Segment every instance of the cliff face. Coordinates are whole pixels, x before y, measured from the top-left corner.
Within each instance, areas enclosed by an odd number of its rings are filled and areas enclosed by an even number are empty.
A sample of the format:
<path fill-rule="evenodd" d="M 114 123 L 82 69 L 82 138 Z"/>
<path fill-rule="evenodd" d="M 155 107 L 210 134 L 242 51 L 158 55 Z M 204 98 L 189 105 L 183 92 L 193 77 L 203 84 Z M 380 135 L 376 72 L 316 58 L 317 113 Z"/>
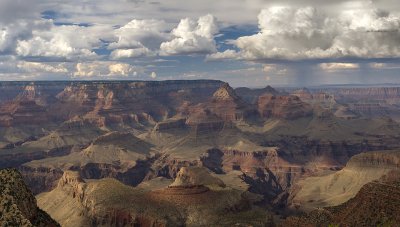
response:
<path fill-rule="evenodd" d="M 400 97 L 400 88 L 396 87 L 372 87 L 370 88 L 356 88 L 338 89 L 335 93 L 343 98 L 350 99 L 354 99 L 358 100 L 362 99 L 377 100 L 388 100 L 399 99 Z"/>
<path fill-rule="evenodd" d="M 397 173 L 400 171 L 400 167 L 399 163 L 400 153 L 397 149 L 393 151 L 387 151 L 369 152 L 363 153 L 353 156 L 342 170 L 321 176 L 307 178 L 297 184 L 293 189 L 298 191 L 293 193 L 294 196 L 291 200 L 293 206 L 303 207 L 303 209 L 307 210 L 328 206 L 338 205 L 345 202 L 356 195 L 364 185 L 375 180 L 378 180 L 394 171 Z"/>
<path fill-rule="evenodd" d="M 236 94 L 237 94 L 241 97 L 247 102 L 253 104 L 255 104 L 257 101 L 259 96 L 266 94 L 276 95 L 283 94 L 270 86 L 266 86 L 268 87 L 257 89 L 252 89 L 244 87 L 240 87 L 235 89 Z"/>
<path fill-rule="evenodd" d="M 362 187 L 355 197 L 344 203 L 338 206 L 328 207 L 311 212 L 308 214 L 298 217 L 291 217 L 281 224 L 281 226 L 326 226 L 330 225 L 349 226 L 396 226 L 400 221 L 400 184 L 397 176 L 397 180 L 384 181 L 375 181 L 367 184 Z"/>
<path fill-rule="evenodd" d="M 38 208 L 36 204 L 36 199 L 25 185 L 21 175 L 16 170 L 10 169 L 0 170 L 0 225 L 5 226 L 34 226 L 53 227 L 60 226 L 49 215 Z"/>
<path fill-rule="evenodd" d="M 350 109 L 350 110 L 367 117 L 377 117 L 388 116 L 398 120 L 400 119 L 400 113 L 398 107 L 400 100 L 400 88 L 396 87 L 366 87 L 364 88 L 331 88 L 308 90 L 299 90 L 292 93 L 308 103 L 318 103 L 324 102 L 329 105 L 330 108 L 334 108 L 338 103 L 347 105 Z M 326 94 L 323 97 L 322 94 Z"/>
<path fill-rule="evenodd" d="M 153 146 L 129 133 L 111 132 L 94 139 L 93 142 L 85 147 L 75 147 L 71 148 L 71 152 L 60 157 L 54 157 L 49 160 L 40 160 L 31 162 L 29 165 L 23 165 L 20 169 L 24 175 L 27 183 L 32 189 L 35 194 L 45 191 L 51 190 L 55 185 L 55 181 L 59 179 L 60 174 L 68 170 L 79 170 L 82 176 L 89 179 L 96 179 L 110 177 L 115 178 L 126 184 L 135 186 L 142 182 L 149 171 L 151 163 L 153 162 L 152 151 Z"/>
<path fill-rule="evenodd" d="M 110 82 L 106 83 L 100 82 L 58 82 L 13 83 L 3 82 L 0 86 L 0 92 L 6 93 L 0 101 L 0 124 L 7 127 L 23 124 L 35 124 L 46 123 L 46 119 L 51 121 L 58 120 L 64 121 L 77 116 L 81 116 L 94 122 L 101 126 L 116 124 L 133 124 L 142 121 L 147 122 L 153 119 L 161 119 L 166 116 L 173 115 L 176 108 L 182 104 L 182 102 L 189 100 L 194 103 L 197 103 L 205 100 L 223 83 L 219 81 L 176 81 L 154 82 Z M 30 121 L 23 121 L 30 118 Z"/>
<path fill-rule="evenodd" d="M 312 109 L 310 105 L 301 101 L 299 97 L 293 96 L 276 96 L 267 94 L 259 97 L 258 102 L 258 110 L 261 116 L 265 118 L 276 118 L 291 119 L 295 119 L 312 115 Z"/>
<path fill-rule="evenodd" d="M 211 98 L 205 102 L 199 104 L 195 106 L 189 107 L 187 108 L 188 120 L 189 123 L 202 122 L 215 122 L 219 121 L 228 122 L 234 122 L 245 121 L 251 118 L 256 116 L 256 112 L 255 108 L 251 105 L 247 103 L 240 97 L 235 93 L 234 89 L 229 86 L 229 84 L 223 84 L 219 89 L 215 91 Z"/>
<path fill-rule="evenodd" d="M 25 85 L 21 84 L 8 84 L 4 81 L 0 87 L 0 94 L 3 90 L 5 97 L 3 103 L 0 100 L 0 124 L 4 127 L 9 127 L 17 125 L 28 125 L 47 124 L 58 120 L 56 116 L 51 114 L 52 111 L 49 111 L 50 106 L 56 102 L 56 95 L 63 90 L 63 84 L 52 84 L 36 85 L 33 83 Z M 9 91 L 9 89 L 16 89 L 13 91 Z"/>
<path fill-rule="evenodd" d="M 115 84 L 96 84 L 72 85 L 65 88 L 57 97 L 64 103 L 63 106 L 68 106 L 73 107 L 72 114 L 80 114 L 101 126 L 117 124 L 126 124 L 130 125 L 140 123 L 149 123 L 154 124 L 155 119 L 160 120 L 174 114 L 177 107 L 181 105 L 184 101 L 198 102 L 205 99 L 209 94 L 217 89 L 220 83 L 217 81 L 184 81 L 178 82 L 161 82 L 157 83 L 147 82 L 138 82 Z"/>

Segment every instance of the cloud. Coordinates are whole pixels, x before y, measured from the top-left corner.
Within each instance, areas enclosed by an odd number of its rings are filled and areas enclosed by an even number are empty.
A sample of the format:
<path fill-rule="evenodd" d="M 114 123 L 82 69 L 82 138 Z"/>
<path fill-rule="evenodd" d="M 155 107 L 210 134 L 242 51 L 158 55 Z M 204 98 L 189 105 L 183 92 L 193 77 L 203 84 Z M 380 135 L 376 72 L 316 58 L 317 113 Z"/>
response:
<path fill-rule="evenodd" d="M 366 8 L 346 10 L 335 16 L 329 16 L 313 7 L 298 8 L 286 7 L 272 7 L 262 10 L 258 17 L 260 31 L 257 34 L 249 36 L 243 36 L 232 42 L 239 50 L 236 54 L 232 51 L 214 54 L 214 56 L 223 57 L 229 54 L 230 56 L 246 60 L 258 60 L 279 59 L 292 60 L 315 59 L 338 58 L 348 57 L 365 58 L 377 58 L 400 57 L 400 17 L 388 12 L 378 10 L 369 5 Z"/>
<path fill-rule="evenodd" d="M 369 66 L 370 68 L 379 69 L 387 68 L 388 67 L 386 63 L 370 63 Z"/>
<path fill-rule="evenodd" d="M 73 77 L 87 77 L 94 78 L 98 77 L 102 78 L 107 77 L 123 77 L 136 76 L 140 70 L 140 69 L 132 66 L 132 65 L 124 63 L 110 62 L 94 61 L 96 62 L 91 62 L 77 63 L 75 72 L 73 73 Z"/>
<path fill-rule="evenodd" d="M 347 70 L 351 70 L 358 69 L 360 68 L 359 64 L 353 63 L 323 63 L 319 64 L 319 66 L 320 68 L 326 71 L 330 71 Z"/>
<path fill-rule="evenodd" d="M 62 58 L 69 60 L 74 59 L 92 59 L 96 58 L 96 54 L 94 53 L 93 49 L 101 45 L 100 37 L 98 36 L 101 32 L 97 30 L 97 27 L 85 27 L 74 25 L 55 26 L 50 19 L 44 22 L 46 25 L 46 29 L 42 28 L 38 29 L 33 29 L 31 38 L 27 39 L 18 39 L 16 47 L 16 54 L 23 57 L 39 57 Z"/>
<path fill-rule="evenodd" d="M 14 53 L 18 41 L 31 38 L 33 30 L 42 29 L 48 29 L 50 24 L 43 21 L 30 21 L 20 20 L 4 25 L 0 25 L 0 54 L 5 53 L 7 54 Z"/>
<path fill-rule="evenodd" d="M 75 25 L 65 25 L 59 26 L 55 25 L 53 20 L 39 19 L 30 21 L 26 20 L 18 20 L 12 23 L 2 26 L 0 23 L 0 54 L 12 54 L 21 57 L 40 57 L 64 59 L 68 60 L 88 58 L 94 59 L 96 55 L 93 50 L 101 45 L 100 36 L 106 34 L 107 29 L 103 26 L 96 26 L 86 27 Z"/>
<path fill-rule="evenodd" d="M 115 49 L 110 56 L 114 59 L 125 58 L 139 57 L 144 56 L 151 56 L 155 55 L 159 48 L 161 43 L 169 39 L 169 33 L 166 33 L 170 26 L 165 22 L 161 20 L 138 20 L 136 19 L 131 21 L 122 27 L 114 31 L 114 35 L 116 36 L 118 40 L 109 44 L 108 49 Z"/>
<path fill-rule="evenodd" d="M 110 55 L 111 59 L 117 60 L 115 59 L 129 58 L 144 57 L 155 56 L 155 53 L 147 48 L 145 47 L 138 47 L 140 48 L 130 49 L 119 49 L 112 51 Z"/>
<path fill-rule="evenodd" d="M 128 64 L 122 63 L 118 63 L 114 64 L 110 64 L 108 68 L 110 73 L 108 74 L 111 75 L 120 75 L 124 76 L 135 75 L 137 74 L 137 72 L 135 68 Z"/>
<path fill-rule="evenodd" d="M 188 18 L 182 19 L 176 28 L 171 33 L 176 37 L 170 41 L 164 42 L 160 45 L 161 55 L 165 56 L 172 55 L 194 54 L 198 54 L 211 53 L 216 52 L 216 43 L 214 37 L 218 32 L 219 30 L 216 22 L 216 18 L 209 14 L 208 15 L 200 17 L 197 22 L 193 20 Z"/>
<path fill-rule="evenodd" d="M 36 17 L 37 15 L 37 7 L 38 9 L 36 2 L 24 1 L 24 2 L 16 0 L 0 0 L 0 23 L 9 24 L 14 23 L 19 20 L 24 19 L 32 19 Z"/>
<path fill-rule="evenodd" d="M 152 79 L 156 79 L 157 77 L 157 76 L 156 72 L 152 72 L 150 75 L 150 76 Z"/>
<path fill-rule="evenodd" d="M 264 64 L 262 71 L 266 73 L 268 76 L 275 75 L 287 75 L 288 73 L 288 69 L 285 67 L 281 65 L 273 64 L 266 64 L 265 66 Z"/>
<path fill-rule="evenodd" d="M 368 66 L 373 69 L 381 70 L 388 69 L 400 69 L 400 64 L 396 63 L 380 63 L 372 62 L 374 63 L 369 63 Z"/>
<path fill-rule="evenodd" d="M 118 40 L 109 44 L 108 49 L 114 50 L 110 54 L 111 59 L 131 58 L 142 57 L 148 57 L 155 56 L 159 54 L 163 56 L 175 55 L 198 54 L 211 53 L 216 52 L 216 44 L 214 37 L 218 32 L 218 28 L 215 17 L 211 15 L 201 16 L 197 21 L 188 18 L 182 19 L 175 29 L 169 32 L 170 26 L 165 21 L 159 20 L 133 20 L 122 27 L 113 31 Z"/>
<path fill-rule="evenodd" d="M 223 52 L 221 52 L 213 53 L 206 56 L 206 60 L 208 61 L 221 60 L 235 59 L 239 58 L 240 55 L 235 51 L 233 50 L 227 50 Z"/>
<path fill-rule="evenodd" d="M 17 66 L 18 68 L 23 70 L 27 72 L 40 73 L 68 73 L 68 69 L 62 64 L 58 64 L 52 65 L 39 62 L 30 62 L 22 61 L 17 64 Z"/>

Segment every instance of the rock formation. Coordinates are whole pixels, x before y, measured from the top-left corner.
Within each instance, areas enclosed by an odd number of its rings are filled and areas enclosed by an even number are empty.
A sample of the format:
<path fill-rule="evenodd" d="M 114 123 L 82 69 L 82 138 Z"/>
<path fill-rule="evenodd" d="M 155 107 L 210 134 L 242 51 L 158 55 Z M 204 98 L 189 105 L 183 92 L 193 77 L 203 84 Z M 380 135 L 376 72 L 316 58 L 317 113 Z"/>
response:
<path fill-rule="evenodd" d="M 311 106 L 301 101 L 299 97 L 293 96 L 278 96 L 267 94 L 259 97 L 258 102 L 258 110 L 262 118 L 276 118 L 291 119 L 295 119 L 312 115 L 312 110 Z"/>
<path fill-rule="evenodd" d="M 55 221 L 46 213 L 37 207 L 36 200 L 24 183 L 21 175 L 15 169 L 4 169 L 0 171 L 0 226 L 13 226 L 36 227 L 34 226 L 43 227 L 55 227 L 60 225 Z"/>
<path fill-rule="evenodd" d="M 394 171 L 400 172 L 400 151 L 397 150 L 393 151 L 387 151 L 367 152 L 353 156 L 347 164 L 342 170 L 321 176 L 309 177 L 298 183 L 296 187 L 294 187 L 297 192 L 293 193 L 292 206 L 296 206 L 301 207 L 306 210 L 314 209 L 318 207 L 332 206 L 342 204 L 357 194 L 360 189 L 366 184 L 375 180 L 379 180 L 384 176 Z"/>
<path fill-rule="evenodd" d="M 287 227 L 298 226 L 326 226 L 330 225 L 347 226 L 396 226 L 400 221 L 400 184 L 397 171 L 397 179 L 388 181 L 384 180 L 377 180 L 364 185 L 356 195 L 348 201 L 338 206 L 322 208 L 311 212 L 305 215 L 298 217 L 290 217 L 280 225 Z"/>
<path fill-rule="evenodd" d="M 201 187 L 185 187 L 190 193 L 168 193 L 170 188 L 152 191 L 148 189 L 130 187 L 112 179 L 108 179 L 86 182 L 75 172 L 66 171 L 59 182 L 57 188 L 47 193 L 39 194 L 38 199 L 39 205 L 50 214 L 64 226 L 96 226 L 100 225 L 107 226 L 129 226 L 133 225 L 146 226 L 180 226 L 185 225 L 189 226 L 198 225 L 246 225 L 261 226 L 270 221 L 269 216 L 261 210 L 251 210 L 251 196 L 235 190 L 222 188 L 218 190 L 208 189 L 203 191 Z M 200 168 L 182 170 L 179 181 L 183 180 L 184 176 L 189 176 L 197 183 L 217 183 L 223 185 L 220 180 L 214 179 Z M 246 218 L 248 211 L 251 215 Z"/>
<path fill-rule="evenodd" d="M 215 177 L 212 177 L 208 171 L 204 168 L 198 167 L 182 167 L 178 173 L 176 178 L 173 184 L 172 184 L 168 187 L 183 188 L 188 188 L 198 186 L 210 186 L 225 187 L 225 184 L 219 179 Z"/>
<path fill-rule="evenodd" d="M 39 194 L 40 204 L 57 216 L 57 220 L 69 226 L 90 225 L 125 224 L 183 225 L 204 220 L 204 224 L 235 225 L 238 219 L 251 220 L 248 216 L 260 212 L 254 202 L 278 213 L 293 209 L 301 210 L 318 206 L 337 205 L 355 195 L 362 186 L 393 169 L 397 159 L 387 150 L 398 150 L 400 135 L 398 96 L 395 88 L 312 88 L 299 90 L 295 88 L 234 89 L 222 81 L 201 80 L 197 81 L 159 81 L 0 82 L 0 167 L 16 167 L 23 175 L 25 181 L 34 194 Z M 124 206 L 126 198 L 137 206 L 126 210 Z M 157 209 L 170 209 L 164 216 L 157 215 Z M 372 151 L 378 152 L 377 156 L 364 154 Z M 327 195 L 339 193 L 334 200 Z M 261 211 L 257 217 L 265 217 L 265 211 Z M 231 212 L 225 217 L 222 210 Z M 221 213 L 224 218 L 217 220 Z M 345 184 L 353 186 L 343 188 Z"/>
<path fill-rule="evenodd" d="M 257 101 L 259 96 L 265 94 L 278 95 L 282 93 L 269 86 L 269 85 L 264 88 L 256 89 L 252 89 L 244 87 L 240 87 L 235 89 L 236 94 L 242 98 L 247 102 L 253 104 L 255 104 Z"/>

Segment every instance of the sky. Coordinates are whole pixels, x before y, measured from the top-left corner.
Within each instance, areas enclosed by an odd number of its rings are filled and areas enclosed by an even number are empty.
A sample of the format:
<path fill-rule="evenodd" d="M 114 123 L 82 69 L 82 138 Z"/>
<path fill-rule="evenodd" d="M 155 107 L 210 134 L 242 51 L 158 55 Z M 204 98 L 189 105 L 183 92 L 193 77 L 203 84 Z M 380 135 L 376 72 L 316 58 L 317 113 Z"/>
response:
<path fill-rule="evenodd" d="M 263 87 L 267 85 L 280 86 L 311 86 L 339 84 L 400 84 L 400 5 L 397 0 L 365 0 L 357 1 L 335 0 L 184 0 L 68 0 L 0 0 L 0 80 L 162 80 L 185 79 L 214 79 L 226 81 L 233 86 Z"/>

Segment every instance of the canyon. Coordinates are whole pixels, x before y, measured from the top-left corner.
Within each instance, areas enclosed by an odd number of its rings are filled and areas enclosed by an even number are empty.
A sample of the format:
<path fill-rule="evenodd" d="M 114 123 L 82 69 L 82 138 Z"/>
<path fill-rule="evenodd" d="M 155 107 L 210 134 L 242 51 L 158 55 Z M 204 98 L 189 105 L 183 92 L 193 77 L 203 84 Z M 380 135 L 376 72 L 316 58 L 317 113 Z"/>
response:
<path fill-rule="evenodd" d="M 393 175 L 399 168 L 400 140 L 400 89 L 379 87 L 351 88 L 274 89 L 268 86 L 262 89 L 234 88 L 222 81 L 210 80 L 187 81 L 120 81 L 0 82 L 0 168 L 17 168 L 27 186 L 37 197 L 39 207 L 47 212 L 63 226 L 192 226 L 198 223 L 205 225 L 230 226 L 234 225 L 267 226 L 282 222 L 286 217 L 316 210 L 323 207 L 346 210 L 372 183 L 374 189 L 378 179 Z M 301 216 L 293 219 L 293 223 L 303 220 Z M 385 182 L 376 187 L 379 192 Z"/>

